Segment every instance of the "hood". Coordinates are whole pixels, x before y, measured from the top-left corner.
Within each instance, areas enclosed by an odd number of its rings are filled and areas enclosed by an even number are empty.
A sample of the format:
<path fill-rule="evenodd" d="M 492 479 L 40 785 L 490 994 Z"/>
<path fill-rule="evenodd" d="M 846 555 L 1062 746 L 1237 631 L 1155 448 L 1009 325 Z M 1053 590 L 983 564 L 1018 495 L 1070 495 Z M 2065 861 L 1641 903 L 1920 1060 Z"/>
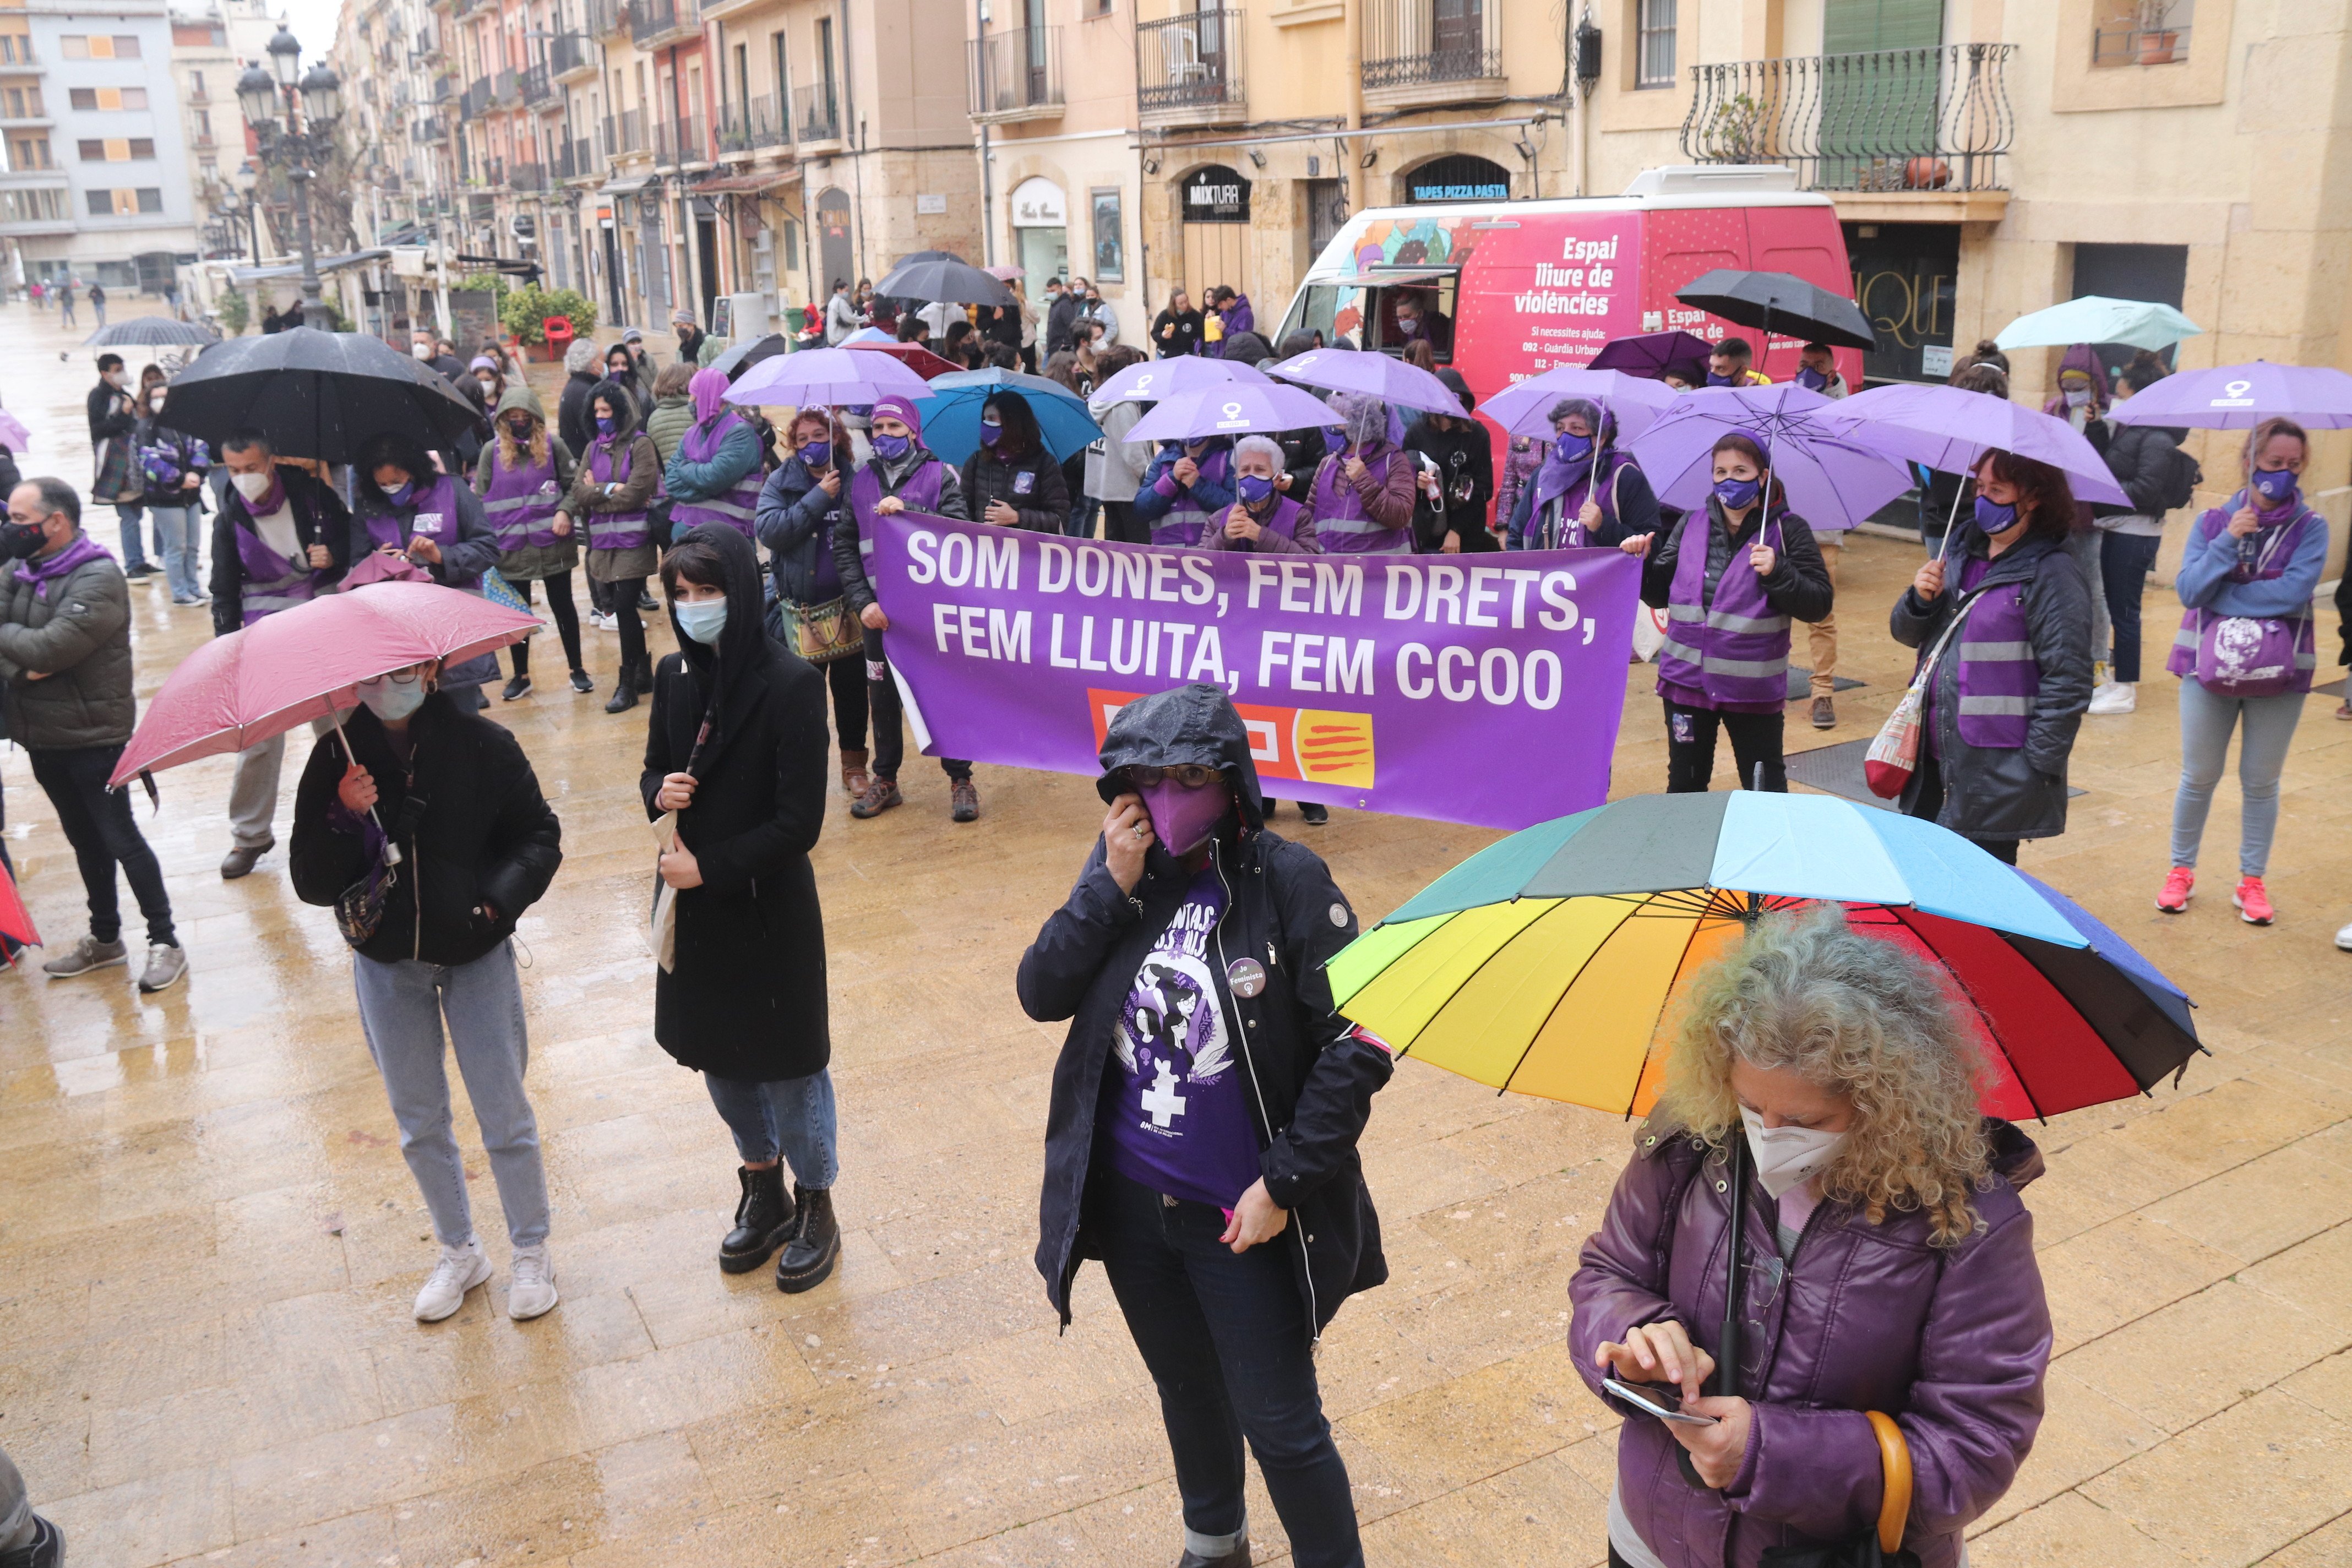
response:
<path fill-rule="evenodd" d="M 1223 689 L 1198 682 L 1149 695 L 1124 705 L 1112 718 L 1099 756 L 1104 772 L 1097 783 L 1097 792 L 1107 805 L 1125 790 L 1118 771 L 1132 765 L 1170 766 L 1202 764 L 1219 767 L 1233 780 L 1245 834 L 1257 832 L 1264 826 L 1264 801 L 1252 758 L 1250 734 Z"/>
<path fill-rule="evenodd" d="M 723 671 L 748 668 L 760 653 L 759 644 L 765 636 L 763 585 L 754 549 L 750 541 L 730 524 L 702 523 L 682 537 L 714 546 L 721 555 L 729 609 L 716 658 Z M 667 612 L 677 647 L 690 665 L 706 676 L 712 668 L 713 651 L 682 634 L 673 609 Z"/>
<path fill-rule="evenodd" d="M 636 405 L 633 395 L 619 384 L 608 379 L 598 383 L 591 394 L 586 416 L 593 438 L 594 423 L 593 402 L 602 397 L 613 410 L 615 425 L 614 439 L 623 439 L 634 434 L 637 427 Z"/>
<path fill-rule="evenodd" d="M 705 368 L 696 372 L 689 383 L 688 392 L 698 422 L 709 422 L 728 409 L 722 396 L 730 384 L 724 372 Z"/>
<path fill-rule="evenodd" d="M 2063 353 L 2052 384 L 2056 388 L 2058 377 L 2069 371 L 2080 372 L 2089 376 L 2093 384 L 2095 401 L 2103 407 L 2111 400 L 2112 390 L 2106 371 L 2091 344 L 2078 343 L 2069 347 Z"/>
<path fill-rule="evenodd" d="M 542 402 L 535 391 L 520 380 L 509 385 L 498 402 L 496 413 L 500 416 L 518 409 L 527 412 L 543 426 L 545 422 L 545 413 Z"/>
<path fill-rule="evenodd" d="M 2045 1162 L 2035 1142 L 2021 1129 L 2007 1121 L 1988 1117 L 1984 1129 L 1990 1145 L 1990 1164 L 1992 1171 L 2005 1178 L 2014 1190 L 2021 1190 L 2045 1173 Z"/>

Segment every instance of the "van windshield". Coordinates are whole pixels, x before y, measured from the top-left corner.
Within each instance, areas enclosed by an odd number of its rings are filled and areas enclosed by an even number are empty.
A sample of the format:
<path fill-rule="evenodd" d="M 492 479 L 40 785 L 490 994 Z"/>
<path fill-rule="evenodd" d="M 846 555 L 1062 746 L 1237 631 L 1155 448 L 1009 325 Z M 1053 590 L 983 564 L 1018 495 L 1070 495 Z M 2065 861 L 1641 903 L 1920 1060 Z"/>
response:
<path fill-rule="evenodd" d="M 1300 292 L 1282 326 L 1277 343 L 1296 331 L 1319 331 L 1327 343 L 1346 340 L 1351 346 L 1402 356 L 1412 342 L 1428 341 L 1439 365 L 1450 363 L 1454 356 L 1453 326 L 1459 274 L 1430 275 L 1417 270 L 1409 280 L 1389 285 L 1364 283 L 1311 283 Z"/>

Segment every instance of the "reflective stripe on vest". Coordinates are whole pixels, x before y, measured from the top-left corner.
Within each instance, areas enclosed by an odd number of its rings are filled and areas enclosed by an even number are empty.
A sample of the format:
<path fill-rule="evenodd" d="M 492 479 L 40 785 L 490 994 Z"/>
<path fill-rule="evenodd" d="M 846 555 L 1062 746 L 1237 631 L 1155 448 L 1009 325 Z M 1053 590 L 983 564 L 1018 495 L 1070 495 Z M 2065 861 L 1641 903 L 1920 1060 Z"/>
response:
<path fill-rule="evenodd" d="M 728 490 L 717 496 L 691 501 L 674 500 L 671 516 L 674 534 L 709 521 L 730 525 L 748 539 L 755 540 L 756 510 L 765 475 L 757 463 Z M 707 462 L 721 449 L 731 425 L 749 426 L 731 411 L 708 426 L 699 423 L 688 428 L 680 439 L 680 453 L 693 463 Z"/>
<path fill-rule="evenodd" d="M 1734 544 L 1710 605 L 1702 610 L 1706 553 L 1715 522 L 1712 509 L 1691 512 L 1682 529 L 1667 616 L 1674 628 L 1660 647 L 1659 683 L 1703 692 L 1709 703 L 1776 704 L 1785 702 L 1790 619 L 1773 612 L 1746 549 Z M 1766 524 L 1776 555 L 1786 552 L 1776 518 Z"/>
<path fill-rule="evenodd" d="M 1989 749 L 2018 749 L 2026 743 L 2030 716 L 2039 691 L 2040 675 L 2022 601 L 2025 583 L 2002 584 L 1983 593 L 1970 610 L 1957 644 L 1958 733 L 1968 745 Z M 1971 593 L 1990 570 L 1989 563 L 1971 559 L 1960 574 L 1959 592 Z"/>
<path fill-rule="evenodd" d="M 592 511 L 587 518 L 590 548 L 615 552 L 642 548 L 648 542 L 646 510 L 623 512 Z M 601 437 L 591 443 L 586 461 L 592 477 L 599 484 L 625 484 L 629 477 L 635 433 L 625 437 Z"/>

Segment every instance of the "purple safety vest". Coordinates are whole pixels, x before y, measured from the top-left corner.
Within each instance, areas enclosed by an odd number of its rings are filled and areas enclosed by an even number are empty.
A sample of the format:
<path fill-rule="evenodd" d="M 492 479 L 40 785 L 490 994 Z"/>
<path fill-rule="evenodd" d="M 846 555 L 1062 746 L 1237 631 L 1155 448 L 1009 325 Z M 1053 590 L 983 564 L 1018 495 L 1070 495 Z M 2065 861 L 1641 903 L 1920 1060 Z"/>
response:
<path fill-rule="evenodd" d="M 1263 530 L 1296 542 L 1297 521 L 1305 510 L 1301 504 L 1286 497 L 1277 496 L 1273 509 L 1268 516 L 1259 521 Z M 1196 538 L 1196 544 L 1220 534 L 1233 512 L 1243 508 L 1237 500 L 1234 506 L 1216 513 L 1210 521 L 1203 533 Z"/>
<path fill-rule="evenodd" d="M 728 491 L 700 501 L 675 500 L 672 507 L 672 524 L 675 533 L 703 523 L 717 522 L 731 525 L 748 540 L 755 540 L 755 515 L 765 474 L 757 461 Z M 678 451 L 689 461 L 702 464 L 717 455 L 732 427 L 751 428 L 738 415 L 728 411 L 713 421 L 693 425 L 682 436 Z"/>
<path fill-rule="evenodd" d="M 1578 518 L 1586 498 L 1596 500 L 1605 524 L 1615 521 L 1616 512 L 1614 491 L 1616 479 L 1631 463 L 1630 456 L 1611 447 L 1602 454 L 1597 476 L 1589 470 L 1586 479 L 1549 492 L 1543 482 L 1543 469 L 1539 468 L 1533 480 L 1534 495 L 1531 509 L 1534 538 L 1528 542 L 1528 549 L 1584 548 L 1590 544 L 1588 531 Z"/>
<path fill-rule="evenodd" d="M 503 442 L 494 438 L 491 479 L 484 498 L 484 511 L 502 552 L 509 553 L 529 547 L 545 548 L 562 542 L 551 527 L 563 500 L 555 476 L 552 447 L 546 462 L 509 471 L 499 459 L 497 449 Z"/>
<path fill-rule="evenodd" d="M 1325 552 L 1412 553 L 1413 542 L 1411 527 L 1390 529 L 1370 520 L 1354 485 L 1344 480 L 1344 454 L 1333 454 L 1320 463 L 1311 491 L 1318 540 Z M 1375 489 L 1384 487 L 1391 463 L 1407 459 L 1400 449 L 1390 447 L 1366 466 L 1375 478 Z"/>
<path fill-rule="evenodd" d="M 455 479 L 444 474 L 413 493 L 408 504 L 397 512 L 373 511 L 366 516 L 365 528 L 373 544 L 404 549 L 414 537 L 425 537 L 444 548 L 457 542 L 460 524 Z M 446 586 L 472 589 L 478 585 L 479 575 L 451 574 L 445 579 Z"/>
<path fill-rule="evenodd" d="M 615 552 L 643 548 L 648 542 L 647 511 L 641 509 L 632 511 L 591 511 L 587 520 L 590 548 Z M 590 445 L 585 463 L 597 484 L 625 484 L 629 477 L 635 432 L 595 438 Z"/>
<path fill-rule="evenodd" d="M 1988 749 L 2018 749 L 2025 745 L 2032 706 L 2039 690 L 2040 675 L 2023 602 L 2025 581 L 1994 586 L 1979 596 L 1957 638 L 1958 709 L 1955 725 L 1961 739 L 1970 746 Z M 1990 561 L 1970 557 L 1959 574 L 1958 591 L 1963 595 L 1975 592 L 1992 568 Z"/>
<path fill-rule="evenodd" d="M 308 566 L 306 558 L 281 555 L 262 539 L 247 520 L 239 519 L 235 525 L 239 561 L 247 579 L 240 595 L 241 625 L 250 626 L 266 616 L 309 602 L 315 596 L 319 574 Z"/>
<path fill-rule="evenodd" d="M 1718 581 L 1711 606 L 1703 605 L 1708 531 L 1713 527 L 1713 508 L 1702 508 L 1686 514 L 1668 607 L 1669 626 L 1659 653 L 1659 684 L 1704 693 L 1706 707 L 1727 703 L 1783 703 L 1787 696 L 1786 676 L 1790 642 L 1790 617 L 1772 609 L 1746 549 L 1735 544 Z M 1777 555 L 1786 555 L 1779 522 L 1774 517 L 1763 530 Z"/>
<path fill-rule="evenodd" d="M 1192 489 L 1180 486 L 1170 510 L 1154 523 L 1150 542 L 1156 546 L 1197 547 L 1208 522 L 1222 512 L 1213 513 L 1195 499 Z M 1219 447 L 1196 461 L 1200 479 L 1223 488 L 1231 488 L 1231 450 Z"/>
<path fill-rule="evenodd" d="M 2301 530 L 2315 514 L 2299 504 L 2297 511 L 2284 522 L 2259 531 L 2254 580 L 2274 580 L 2282 576 L 2293 556 Z M 2179 677 L 2195 675 L 2200 643 L 2222 623 L 2209 620 L 2208 612 L 2189 607 L 2184 613 L 2167 661 L 2166 669 Z M 2307 613 L 2300 616 L 2294 645 L 2293 671 L 2284 690 L 2307 695 L 2316 668 L 2314 617 Z M 2197 540 L 2209 541 L 2226 529 L 2229 518 L 2246 502 L 2242 489 L 2222 506 L 2204 511 L 2192 526 Z"/>
<path fill-rule="evenodd" d="M 887 493 L 897 494 L 909 510 L 936 512 L 943 489 L 943 464 L 927 450 L 896 491 L 887 492 L 882 488 L 881 460 L 877 458 L 860 468 L 847 486 L 856 525 L 861 565 L 869 561 L 873 552 L 873 534 L 878 515 L 875 509 Z"/>

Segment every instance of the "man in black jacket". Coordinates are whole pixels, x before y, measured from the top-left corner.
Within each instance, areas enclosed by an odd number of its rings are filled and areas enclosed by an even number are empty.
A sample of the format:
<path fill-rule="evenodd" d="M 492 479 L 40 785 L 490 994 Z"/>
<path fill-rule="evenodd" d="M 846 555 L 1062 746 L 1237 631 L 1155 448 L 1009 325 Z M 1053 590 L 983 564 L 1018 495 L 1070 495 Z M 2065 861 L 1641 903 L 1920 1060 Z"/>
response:
<path fill-rule="evenodd" d="M 155 574 L 159 567 L 147 562 L 142 546 L 144 513 L 141 504 L 143 489 L 134 440 L 138 419 L 130 388 L 130 377 L 121 355 L 110 353 L 98 358 L 99 382 L 86 396 L 86 414 L 95 458 L 91 502 L 112 505 L 120 521 L 123 574 L 132 581 Z"/>
<path fill-rule="evenodd" d="M 1046 351 L 1048 354 L 1074 349 L 1073 326 L 1083 310 L 1085 284 L 1083 279 L 1075 280 L 1070 288 L 1066 289 L 1057 278 L 1045 283 L 1047 308 L 1045 324 Z"/>

